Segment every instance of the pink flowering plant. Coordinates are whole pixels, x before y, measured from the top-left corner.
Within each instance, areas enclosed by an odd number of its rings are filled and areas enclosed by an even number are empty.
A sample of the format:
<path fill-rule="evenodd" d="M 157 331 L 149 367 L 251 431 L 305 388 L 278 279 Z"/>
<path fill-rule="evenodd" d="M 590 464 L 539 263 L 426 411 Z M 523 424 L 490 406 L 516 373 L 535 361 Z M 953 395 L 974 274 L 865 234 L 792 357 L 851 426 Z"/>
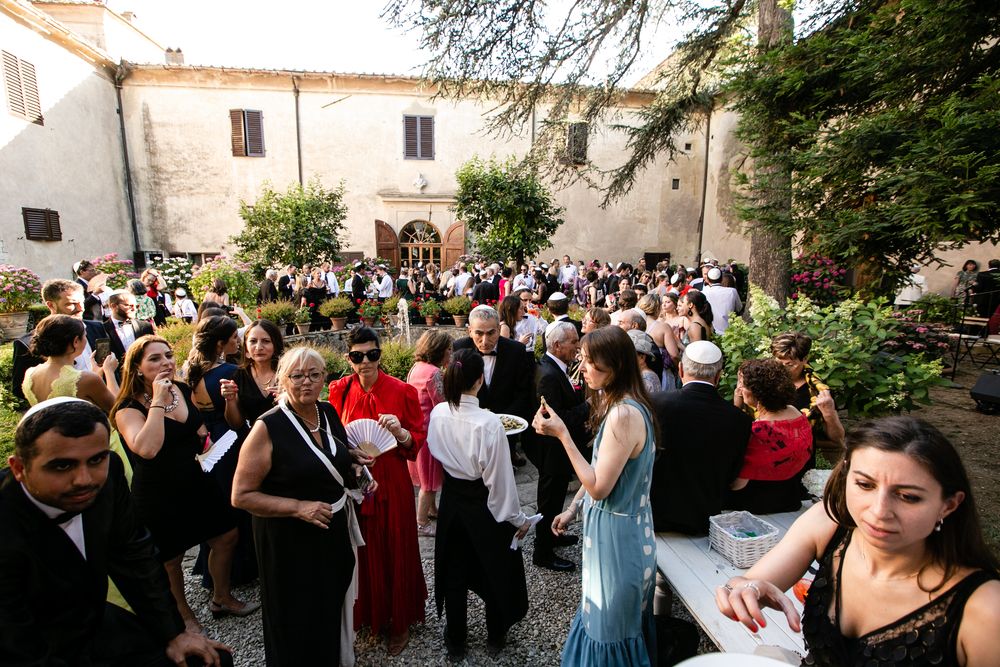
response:
<path fill-rule="evenodd" d="M 839 266 L 831 259 L 817 253 L 807 254 L 802 253 L 793 261 L 791 278 L 792 288 L 791 299 L 807 297 L 816 305 L 828 305 L 838 302 L 848 295 L 849 289 L 846 284 L 846 278 L 847 270 Z"/>
<path fill-rule="evenodd" d="M 951 329 L 948 325 L 936 322 L 924 322 L 925 313 L 923 309 L 916 308 L 892 312 L 891 316 L 895 321 L 894 336 L 884 341 L 883 346 L 885 350 L 897 355 L 921 355 L 930 359 L 939 359 L 946 355 L 950 347 L 948 335 Z"/>
<path fill-rule="evenodd" d="M 41 282 L 39 276 L 26 267 L 16 267 L 12 265 L 0 264 L 0 312 L 7 313 L 25 311 L 31 306 L 40 302 Z"/>
<path fill-rule="evenodd" d="M 199 302 L 203 300 L 215 278 L 221 278 L 225 282 L 232 305 L 243 305 L 248 307 L 255 303 L 258 287 L 250 264 L 222 255 L 207 260 L 203 265 L 194 270 L 192 278 L 188 282 L 190 290 L 195 300 Z"/>
<path fill-rule="evenodd" d="M 128 281 L 138 277 L 133 262 L 127 259 L 121 259 L 117 253 L 108 253 L 106 255 L 92 259 L 91 262 L 99 272 L 107 275 L 108 277 L 106 282 L 107 286 L 113 289 L 124 289 L 127 285 Z"/>

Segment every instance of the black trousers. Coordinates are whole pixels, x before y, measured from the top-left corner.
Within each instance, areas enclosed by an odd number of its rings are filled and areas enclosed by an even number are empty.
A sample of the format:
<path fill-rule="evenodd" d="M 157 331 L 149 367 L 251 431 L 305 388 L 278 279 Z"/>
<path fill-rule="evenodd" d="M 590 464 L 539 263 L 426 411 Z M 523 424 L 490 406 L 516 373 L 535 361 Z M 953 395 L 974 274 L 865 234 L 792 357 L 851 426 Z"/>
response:
<path fill-rule="evenodd" d="M 444 588 L 444 606 L 446 618 L 446 634 L 449 643 L 455 646 L 465 646 L 468 626 L 467 615 L 468 592 L 473 590 L 483 598 L 488 638 L 499 640 L 503 638 L 508 630 L 497 610 L 499 601 L 491 599 L 488 586 L 482 585 L 490 575 L 474 555 L 475 551 L 469 533 L 457 522 L 448 535 L 449 543 L 447 569 L 448 574 Z"/>
<path fill-rule="evenodd" d="M 551 474 L 539 471 L 537 493 L 537 509 L 543 516 L 541 520 L 535 527 L 535 542 L 533 558 L 538 559 L 548 559 L 552 557 L 555 537 L 551 530 L 553 519 L 562 512 L 571 476 L 565 475 Z"/>
<path fill-rule="evenodd" d="M 115 605 L 107 603 L 101 630 L 94 639 L 91 652 L 92 661 L 81 663 L 94 667 L 174 667 L 174 663 L 167 658 L 164 645 L 151 636 L 135 615 Z M 230 653 L 219 649 L 220 660 L 223 667 L 232 667 L 232 657 Z M 187 663 L 188 667 L 203 667 L 204 663 L 200 660 L 189 659 Z"/>

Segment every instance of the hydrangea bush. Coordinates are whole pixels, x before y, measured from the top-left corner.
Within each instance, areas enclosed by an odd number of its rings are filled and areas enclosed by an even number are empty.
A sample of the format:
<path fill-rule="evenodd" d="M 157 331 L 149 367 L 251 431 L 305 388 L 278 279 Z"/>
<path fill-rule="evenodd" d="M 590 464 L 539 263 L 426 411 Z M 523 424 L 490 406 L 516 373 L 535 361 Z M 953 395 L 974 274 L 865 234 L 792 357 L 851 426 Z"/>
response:
<path fill-rule="evenodd" d="M 104 273 L 108 276 L 106 284 L 113 289 L 124 289 L 127 285 L 128 281 L 138 277 L 132 260 L 125 259 L 121 259 L 117 253 L 109 253 L 104 256 L 92 259 L 91 262 L 100 273 Z"/>
<path fill-rule="evenodd" d="M 258 285 L 254 278 L 250 264 L 221 255 L 207 261 L 200 267 L 193 271 L 193 275 L 189 282 L 189 290 L 196 301 L 201 302 L 215 278 L 221 278 L 227 287 L 231 304 L 249 306 L 255 303 L 258 290 Z"/>
<path fill-rule="evenodd" d="M 0 264 L 0 312 L 8 313 L 28 310 L 29 306 L 40 302 L 41 282 L 39 276 L 26 267 L 16 267 L 12 265 Z"/>
<path fill-rule="evenodd" d="M 855 296 L 835 304 L 821 306 L 802 296 L 790 302 L 785 310 L 756 286 L 750 285 L 750 322 L 734 318 L 720 340 L 726 362 L 720 389 L 724 395 L 732 396 L 740 363 L 746 359 L 770 357 L 770 340 L 779 333 L 795 330 L 809 335 L 813 341 L 809 362 L 821 380 L 831 387 L 839 407 L 847 409 L 851 417 L 867 417 L 910 410 L 918 403 L 929 404 L 929 388 L 943 383 L 941 361 L 922 349 L 896 344 L 903 330 L 899 321 L 883 299 L 866 302 Z"/>
<path fill-rule="evenodd" d="M 179 288 L 184 288 L 186 291 L 189 287 L 189 282 L 193 276 L 193 264 L 189 259 L 182 257 L 171 257 L 157 263 L 153 266 L 163 278 L 169 291 L 172 292 Z"/>
<path fill-rule="evenodd" d="M 813 254 L 801 254 L 793 261 L 791 278 L 792 288 L 791 299 L 808 298 L 815 304 L 826 305 L 834 303 L 845 297 L 849 290 L 846 284 L 846 278 L 847 270 L 837 265 L 833 260 L 813 252 Z"/>

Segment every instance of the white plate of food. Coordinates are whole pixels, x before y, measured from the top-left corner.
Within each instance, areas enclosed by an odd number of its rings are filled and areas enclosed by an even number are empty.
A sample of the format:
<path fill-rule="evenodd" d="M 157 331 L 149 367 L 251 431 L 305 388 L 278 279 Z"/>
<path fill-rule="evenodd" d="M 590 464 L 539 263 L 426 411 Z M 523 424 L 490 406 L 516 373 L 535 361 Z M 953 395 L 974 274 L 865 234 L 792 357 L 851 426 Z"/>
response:
<path fill-rule="evenodd" d="M 504 427 L 506 435 L 514 435 L 525 431 L 528 427 L 528 422 L 522 418 L 515 415 L 501 413 L 496 414 L 500 419 Z"/>

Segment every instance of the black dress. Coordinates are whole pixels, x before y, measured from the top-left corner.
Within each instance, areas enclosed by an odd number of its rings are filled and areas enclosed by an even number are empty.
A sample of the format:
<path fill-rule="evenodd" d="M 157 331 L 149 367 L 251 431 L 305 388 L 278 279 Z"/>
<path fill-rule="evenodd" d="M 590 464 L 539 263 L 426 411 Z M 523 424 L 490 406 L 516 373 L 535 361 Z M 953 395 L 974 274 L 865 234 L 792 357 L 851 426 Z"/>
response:
<path fill-rule="evenodd" d="M 266 663 L 269 667 L 340 664 L 340 632 L 343 603 L 353 575 L 356 560 L 349 540 L 346 508 L 335 513 L 326 530 L 296 518 L 253 517 L 254 534 L 261 582 Z M 267 429 L 272 445 L 271 467 L 259 490 L 265 494 L 308 501 L 337 502 L 345 491 L 307 444 L 281 408 L 277 407 L 259 417 Z M 322 416 L 336 439 L 331 452 L 329 439 L 321 429 L 324 452 L 348 485 L 353 485 L 354 476 L 346 446 L 346 433 L 336 413 L 328 403 L 319 403 Z"/>
<path fill-rule="evenodd" d="M 183 423 L 164 417 L 164 444 L 152 459 L 142 458 L 126 447 L 127 456 L 133 469 L 132 494 L 139 518 L 150 530 L 161 561 L 168 561 L 184 553 L 188 548 L 229 531 L 235 526 L 235 517 L 229 502 L 209 476 L 203 472 L 195 457 L 203 450 L 203 441 L 197 433 L 202 424 L 201 414 L 191 401 L 191 392 L 187 385 L 177 382 L 174 386 L 187 406 L 188 418 Z M 148 411 L 142 403 L 130 398 L 123 407 L 134 408 L 148 418 Z"/>
<path fill-rule="evenodd" d="M 307 286 L 303 291 L 303 295 L 311 312 L 310 331 L 315 331 L 329 329 L 331 325 L 331 320 L 319 313 L 319 307 L 327 298 L 326 285 L 319 287 L 315 287 Z"/>
<path fill-rule="evenodd" d="M 840 585 L 844 554 L 853 532 L 841 527 L 834 535 L 820 560 L 820 566 L 805 602 L 803 617 L 803 634 L 809 652 L 802 664 L 835 667 L 853 667 L 957 665 L 957 638 L 965 603 L 980 585 L 997 577 L 983 570 L 973 572 L 923 606 L 890 624 L 857 638 L 845 637 L 839 629 L 840 605 Z M 833 562 L 836 556 L 839 562 L 835 568 Z"/>
<path fill-rule="evenodd" d="M 236 383 L 238 391 L 238 403 L 241 413 L 250 426 L 238 431 L 244 437 L 252 426 L 260 416 L 275 407 L 276 403 L 273 395 L 269 393 L 265 395 L 261 391 L 250 371 L 240 368 L 231 379 Z"/>

